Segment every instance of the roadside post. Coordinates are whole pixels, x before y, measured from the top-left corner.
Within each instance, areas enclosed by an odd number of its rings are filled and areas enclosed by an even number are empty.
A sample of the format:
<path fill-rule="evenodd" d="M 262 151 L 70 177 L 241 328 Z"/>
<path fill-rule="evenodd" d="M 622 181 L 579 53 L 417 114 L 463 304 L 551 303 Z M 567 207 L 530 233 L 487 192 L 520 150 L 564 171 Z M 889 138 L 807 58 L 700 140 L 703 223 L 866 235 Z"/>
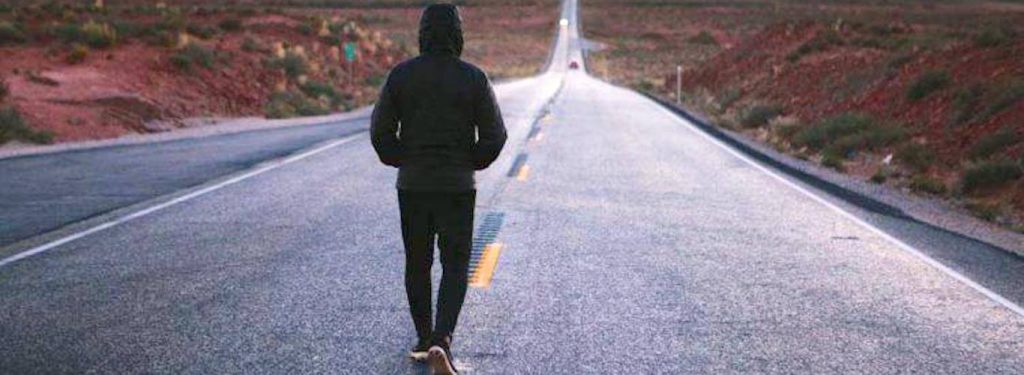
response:
<path fill-rule="evenodd" d="M 345 58 L 348 65 L 349 75 L 349 82 L 354 85 L 354 64 L 357 58 L 357 45 L 353 42 L 345 42 L 343 46 Z"/>
<path fill-rule="evenodd" d="M 682 71 L 682 67 L 681 65 L 677 65 L 676 73 L 676 100 L 677 104 L 681 104 L 681 85 Z"/>

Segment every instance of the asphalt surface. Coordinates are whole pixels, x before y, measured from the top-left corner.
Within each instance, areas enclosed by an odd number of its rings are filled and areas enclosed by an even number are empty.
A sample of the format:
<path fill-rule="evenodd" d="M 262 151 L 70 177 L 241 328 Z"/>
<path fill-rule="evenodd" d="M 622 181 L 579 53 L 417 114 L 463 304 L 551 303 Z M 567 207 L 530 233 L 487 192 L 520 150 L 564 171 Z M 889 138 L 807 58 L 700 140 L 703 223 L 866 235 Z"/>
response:
<path fill-rule="evenodd" d="M 719 147 L 645 97 L 563 68 L 579 55 L 574 1 L 567 1 L 563 14 L 573 22 L 560 35 L 548 74 L 503 86 L 500 101 L 510 128 L 510 144 L 493 168 L 479 175 L 478 219 L 488 213 L 505 214 L 496 240 L 504 245 L 491 286 L 471 290 L 456 334 L 455 355 L 467 374 L 673 373 L 1024 373 L 1024 318 L 865 227 Z M 240 181 L 0 267 L 0 373 L 287 373 L 420 374 L 426 369 L 403 358 L 414 337 L 402 285 L 402 261 L 393 170 L 379 165 L 363 132 L 352 138 Z M 523 154 L 529 173 L 507 173 Z"/>

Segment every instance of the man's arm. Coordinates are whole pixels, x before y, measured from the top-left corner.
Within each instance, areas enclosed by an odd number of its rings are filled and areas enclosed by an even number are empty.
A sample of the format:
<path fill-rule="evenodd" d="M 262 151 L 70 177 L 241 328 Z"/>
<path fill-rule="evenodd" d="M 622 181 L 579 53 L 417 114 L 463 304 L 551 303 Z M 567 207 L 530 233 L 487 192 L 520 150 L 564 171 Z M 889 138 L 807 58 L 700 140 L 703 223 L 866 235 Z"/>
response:
<path fill-rule="evenodd" d="M 474 161 L 476 170 L 481 170 L 486 168 L 497 159 L 507 139 L 506 130 L 497 101 L 489 80 L 483 75 L 483 91 L 475 104 L 474 113 L 474 123 L 477 127 L 478 139 L 474 149 Z"/>
<path fill-rule="evenodd" d="M 399 167 L 401 163 L 402 146 L 398 138 L 399 120 L 393 93 L 393 74 L 390 74 L 385 84 L 380 91 L 380 95 L 372 113 L 370 134 L 373 146 L 381 162 L 391 167 Z"/>

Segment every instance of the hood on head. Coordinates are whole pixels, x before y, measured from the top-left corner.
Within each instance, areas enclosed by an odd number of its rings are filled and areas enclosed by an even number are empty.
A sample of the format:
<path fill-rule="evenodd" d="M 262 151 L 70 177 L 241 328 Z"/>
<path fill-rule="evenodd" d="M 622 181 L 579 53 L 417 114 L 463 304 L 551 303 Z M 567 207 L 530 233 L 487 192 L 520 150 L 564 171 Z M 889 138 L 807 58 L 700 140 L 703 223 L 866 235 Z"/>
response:
<path fill-rule="evenodd" d="M 463 48 L 463 39 L 461 27 L 461 19 L 456 6 L 451 4 L 433 4 L 424 9 L 421 19 L 419 33 L 419 47 L 421 54 L 436 54 L 460 56 Z"/>

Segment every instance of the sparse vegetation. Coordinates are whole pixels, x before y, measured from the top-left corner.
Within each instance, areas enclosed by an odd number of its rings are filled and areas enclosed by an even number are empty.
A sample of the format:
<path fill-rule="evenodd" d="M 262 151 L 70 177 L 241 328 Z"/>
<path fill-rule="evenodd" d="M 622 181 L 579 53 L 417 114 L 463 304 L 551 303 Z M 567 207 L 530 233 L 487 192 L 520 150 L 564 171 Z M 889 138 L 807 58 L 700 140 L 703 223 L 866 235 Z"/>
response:
<path fill-rule="evenodd" d="M 314 81 L 309 81 L 304 84 L 300 85 L 300 90 L 311 98 L 326 98 L 332 107 L 336 107 L 341 104 L 343 99 L 342 96 L 330 83 Z"/>
<path fill-rule="evenodd" d="M 860 150 L 873 150 L 890 145 L 906 137 L 906 132 L 903 127 L 896 124 L 881 122 L 867 115 L 858 113 L 845 113 L 822 121 L 815 125 L 804 129 L 797 133 L 794 138 L 794 143 L 800 146 L 804 146 L 832 157 L 842 159 L 847 158 L 854 152 Z"/>
<path fill-rule="evenodd" d="M 985 136 L 979 139 L 971 148 L 968 153 L 971 160 L 980 160 L 987 159 L 1007 149 L 1012 146 L 1024 141 L 1024 135 L 1018 134 L 1008 128 Z"/>
<path fill-rule="evenodd" d="M 820 32 L 807 42 L 803 44 L 787 56 L 787 60 L 791 62 L 796 62 L 806 55 L 822 52 L 827 50 L 833 46 L 840 45 L 844 43 L 840 35 L 835 30 L 827 29 Z"/>
<path fill-rule="evenodd" d="M 199 24 L 191 23 L 186 26 L 186 31 L 190 34 L 195 36 L 201 39 L 206 40 L 210 39 L 217 35 L 219 31 L 218 28 L 209 25 L 203 24 Z"/>
<path fill-rule="evenodd" d="M 1015 33 L 1012 29 L 1005 27 L 999 27 L 989 26 L 982 30 L 979 34 L 975 36 L 974 41 L 977 46 L 985 48 L 997 47 L 1011 43 L 1015 37 Z"/>
<path fill-rule="evenodd" d="M 699 33 L 695 35 L 688 39 L 689 42 L 694 44 L 709 45 L 717 46 L 719 43 L 711 33 L 706 30 L 704 30 Z"/>
<path fill-rule="evenodd" d="M 227 18 L 223 20 L 218 23 L 218 27 L 225 32 L 236 32 L 242 30 L 243 26 L 242 21 L 238 18 L 230 17 L 232 18 Z"/>
<path fill-rule="evenodd" d="M 190 71 L 194 65 L 198 65 L 204 68 L 212 68 L 215 62 L 216 56 L 213 51 L 197 43 L 190 43 L 170 57 L 171 62 L 181 70 Z"/>
<path fill-rule="evenodd" d="M 20 27 L 8 21 L 0 21 L 0 46 L 12 44 L 24 43 L 27 39 Z"/>
<path fill-rule="evenodd" d="M 981 105 L 981 99 L 984 94 L 984 87 L 976 84 L 959 89 L 954 96 L 952 104 L 953 115 L 952 122 L 955 125 L 961 125 L 970 122 L 974 116 L 978 113 Z"/>
<path fill-rule="evenodd" d="M 89 49 L 84 45 L 76 43 L 71 46 L 71 49 L 66 58 L 66 62 L 70 64 L 77 64 L 83 62 L 89 54 Z"/>
<path fill-rule="evenodd" d="M 909 100 L 914 101 L 922 100 L 935 92 L 942 90 L 950 85 L 951 79 L 948 72 L 940 70 L 938 71 L 930 71 L 923 74 L 919 77 L 908 87 L 906 95 Z"/>
<path fill-rule="evenodd" d="M 943 195 L 947 193 L 948 189 L 946 185 L 942 181 L 926 175 L 917 175 L 911 179 L 909 186 L 912 191 L 936 195 Z"/>
<path fill-rule="evenodd" d="M 783 107 L 779 105 L 772 104 L 768 105 L 756 105 L 746 110 L 741 116 L 740 123 L 743 127 L 750 128 L 755 128 L 765 126 L 772 120 L 779 116 L 783 113 Z"/>
<path fill-rule="evenodd" d="M 986 221 L 996 221 L 1002 213 L 1002 209 L 1001 205 L 997 203 L 977 200 L 968 201 L 965 206 L 972 215 Z"/>
<path fill-rule="evenodd" d="M 895 157 L 901 164 L 916 172 L 926 172 L 935 162 L 936 158 L 934 152 L 927 146 L 917 143 L 911 143 L 902 147 L 896 152 Z"/>
<path fill-rule="evenodd" d="M 299 116 L 311 116 L 328 114 L 330 110 L 318 102 L 310 99 L 301 93 L 293 92 L 282 92 L 273 94 L 264 111 L 267 118 L 287 118 Z"/>
<path fill-rule="evenodd" d="M 989 104 L 978 116 L 976 121 L 985 121 L 1005 110 L 1020 101 L 1024 99 L 1024 81 L 1018 80 L 1011 80 L 995 85 L 991 87 L 992 92 Z"/>
<path fill-rule="evenodd" d="M 724 112 L 740 99 L 742 95 L 742 91 L 735 88 L 725 90 L 718 95 L 717 96 L 716 100 L 718 103 L 718 108 L 719 112 Z"/>
<path fill-rule="evenodd" d="M 246 37 L 243 41 L 241 47 L 243 51 L 250 52 L 262 52 L 264 49 L 254 38 L 250 37 Z"/>
<path fill-rule="evenodd" d="M 1021 178 L 1024 174 L 1022 167 L 1015 162 L 1007 160 L 1000 160 L 998 161 L 988 161 L 979 163 L 970 167 L 965 171 L 961 181 L 961 188 L 964 193 L 968 194 L 972 194 L 991 189 L 997 188 Z"/>
<path fill-rule="evenodd" d="M 284 57 L 270 60 L 269 67 L 283 69 L 288 77 L 296 78 L 307 73 L 309 68 L 305 57 L 295 52 L 287 52 Z"/>
<path fill-rule="evenodd" d="M 41 144 L 45 144 L 52 143 L 54 137 L 51 133 L 43 131 L 36 131 L 27 126 L 20 114 L 15 108 L 11 107 L 0 108 L 0 144 L 4 144 L 8 142 L 18 140 Z"/>
<path fill-rule="evenodd" d="M 10 93 L 10 89 L 8 84 L 5 79 L 1 78 L 0 79 L 0 102 L 4 101 Z"/>

